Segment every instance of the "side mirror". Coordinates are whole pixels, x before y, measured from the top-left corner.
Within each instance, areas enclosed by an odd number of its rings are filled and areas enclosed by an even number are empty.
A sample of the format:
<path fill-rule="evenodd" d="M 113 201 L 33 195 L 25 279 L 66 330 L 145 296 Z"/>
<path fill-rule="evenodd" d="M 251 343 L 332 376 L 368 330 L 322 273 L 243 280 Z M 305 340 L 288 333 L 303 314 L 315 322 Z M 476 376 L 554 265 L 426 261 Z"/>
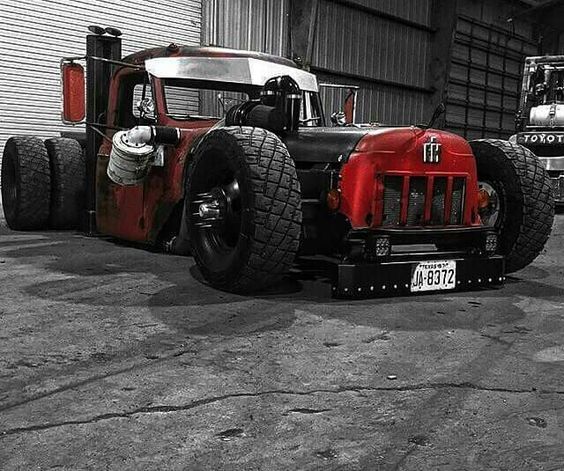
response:
<path fill-rule="evenodd" d="M 137 106 L 139 113 L 139 117 L 143 119 L 152 120 L 156 119 L 154 100 L 153 102 L 152 98 L 147 97 L 142 100 L 138 101 Z"/>
<path fill-rule="evenodd" d="M 546 82 L 541 82 L 543 83 L 536 84 L 534 88 L 534 95 L 537 97 L 541 97 L 547 94 L 548 86 Z"/>
<path fill-rule="evenodd" d="M 72 62 L 61 63 L 62 104 L 62 119 L 64 123 L 73 124 L 77 124 L 83 122 L 85 118 L 85 71 L 82 65 Z"/>
<path fill-rule="evenodd" d="M 331 115 L 331 119 L 332 123 L 336 126 L 342 127 L 347 125 L 347 118 L 345 112 L 341 111 L 337 112 L 333 112 Z"/>

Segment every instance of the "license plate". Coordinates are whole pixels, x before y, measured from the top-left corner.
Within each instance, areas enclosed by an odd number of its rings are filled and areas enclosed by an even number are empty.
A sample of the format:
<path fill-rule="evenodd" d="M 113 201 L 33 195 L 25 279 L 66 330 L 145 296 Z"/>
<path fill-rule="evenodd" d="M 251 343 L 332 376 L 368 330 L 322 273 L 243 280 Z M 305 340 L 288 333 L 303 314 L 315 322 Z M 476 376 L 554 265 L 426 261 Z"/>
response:
<path fill-rule="evenodd" d="M 415 265 L 412 272 L 411 287 L 411 292 L 415 292 L 454 289 L 456 286 L 456 261 L 452 260 L 443 260 L 439 261 L 435 261 L 421 262 Z"/>
<path fill-rule="evenodd" d="M 539 133 L 521 133 L 517 135 L 517 144 L 526 144 L 549 145 L 560 145 L 564 144 L 564 133 Z"/>

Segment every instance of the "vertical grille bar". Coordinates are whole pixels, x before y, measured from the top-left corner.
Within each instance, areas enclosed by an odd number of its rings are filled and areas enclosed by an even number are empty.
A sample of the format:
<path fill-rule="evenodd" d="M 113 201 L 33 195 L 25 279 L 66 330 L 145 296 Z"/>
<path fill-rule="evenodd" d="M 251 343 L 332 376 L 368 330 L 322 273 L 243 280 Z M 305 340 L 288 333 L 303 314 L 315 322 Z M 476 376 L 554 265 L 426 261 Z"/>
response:
<path fill-rule="evenodd" d="M 462 224 L 464 204 L 465 186 L 465 178 L 454 178 L 452 188 L 452 201 L 451 206 L 450 219 L 449 223 L 453 225 L 458 225 Z"/>
<path fill-rule="evenodd" d="M 400 221 L 401 203 L 403 184 L 403 177 L 399 176 L 386 176 L 384 180 L 383 214 L 382 225 L 398 225 Z"/>
<path fill-rule="evenodd" d="M 430 224 L 431 220 L 432 204 L 432 200 L 434 184 L 435 177 L 431 176 L 426 179 L 426 196 L 425 203 L 424 220 L 424 224 Z"/>
<path fill-rule="evenodd" d="M 462 225 L 464 216 L 464 205 L 466 186 L 466 177 L 458 177 L 434 176 L 429 177 L 419 176 L 407 176 L 385 175 L 383 180 L 384 184 L 382 216 L 382 225 L 387 226 L 407 225 L 411 226 L 432 225 L 436 226 L 447 225 Z"/>

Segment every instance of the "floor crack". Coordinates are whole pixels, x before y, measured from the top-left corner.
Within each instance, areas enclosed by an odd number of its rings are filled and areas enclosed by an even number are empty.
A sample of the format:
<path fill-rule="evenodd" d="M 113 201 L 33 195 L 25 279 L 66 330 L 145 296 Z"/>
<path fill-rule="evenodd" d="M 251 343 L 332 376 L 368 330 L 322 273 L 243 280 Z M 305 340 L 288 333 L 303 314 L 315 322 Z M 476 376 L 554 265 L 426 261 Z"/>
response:
<path fill-rule="evenodd" d="M 41 431 L 64 426 L 91 424 L 106 420 L 132 417 L 141 414 L 166 413 L 184 411 L 230 399 L 260 397 L 270 395 L 286 395 L 305 396 L 324 393 L 337 394 L 352 392 L 372 391 L 395 392 L 441 389 L 470 389 L 489 392 L 524 394 L 553 394 L 564 395 L 564 391 L 554 390 L 528 389 L 516 389 L 481 386 L 470 382 L 452 383 L 445 382 L 443 383 L 422 383 L 411 385 L 400 385 L 392 387 L 351 386 L 329 389 L 317 389 L 302 391 L 278 390 L 259 391 L 254 393 L 248 392 L 235 393 L 201 399 L 182 405 L 160 405 L 140 407 L 129 411 L 108 413 L 81 420 L 73 420 L 33 425 L 8 429 L 0 432 L 0 440 L 8 436 L 28 432 Z"/>

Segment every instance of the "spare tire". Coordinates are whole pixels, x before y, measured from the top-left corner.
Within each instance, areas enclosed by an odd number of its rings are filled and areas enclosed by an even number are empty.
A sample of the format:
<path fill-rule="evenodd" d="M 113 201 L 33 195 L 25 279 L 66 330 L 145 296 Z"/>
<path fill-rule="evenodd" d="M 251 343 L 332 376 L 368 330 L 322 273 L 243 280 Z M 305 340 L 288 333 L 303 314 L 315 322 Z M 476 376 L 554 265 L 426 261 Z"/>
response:
<path fill-rule="evenodd" d="M 4 148 L 1 171 L 1 188 L 3 208 L 8 227 L 14 230 L 34 230 L 46 228 L 49 216 L 51 185 L 48 154 L 44 144 L 39 138 L 28 136 L 18 136 L 9 138 Z"/>
<path fill-rule="evenodd" d="M 237 293 L 246 293 L 260 290 L 279 281 L 292 265 L 299 246 L 302 219 L 300 186 L 295 165 L 286 147 L 275 134 L 260 128 L 242 127 L 226 127 L 209 132 L 200 143 L 189 166 L 185 191 L 185 213 L 192 252 L 204 278 L 215 288 Z"/>
<path fill-rule="evenodd" d="M 79 227 L 85 200 L 86 182 L 86 170 L 85 157 L 78 141 L 70 138 L 52 138 L 45 141 L 45 146 L 48 151 L 51 175 L 51 198 L 49 224 L 52 229 L 75 229 Z"/>
<path fill-rule="evenodd" d="M 480 215 L 484 224 L 497 228 L 500 232 L 499 248 L 501 254 L 505 256 L 507 273 L 515 272 L 530 264 L 542 251 L 551 232 L 554 216 L 554 202 L 549 177 L 541 162 L 531 151 L 517 144 L 502 140 L 482 139 L 470 142 L 477 164 L 478 178 L 481 191 L 487 192 L 487 204 L 480 209 Z"/>

